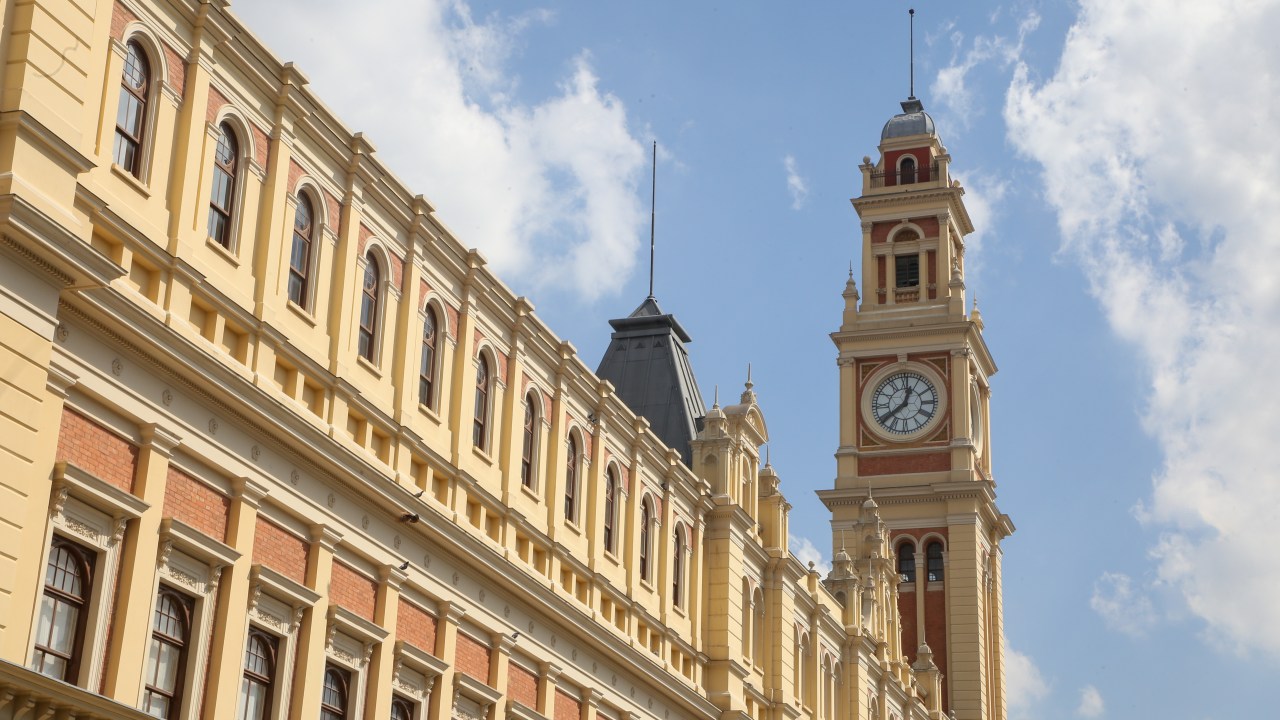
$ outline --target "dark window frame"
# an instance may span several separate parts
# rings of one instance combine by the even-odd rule
[[[351,698],[350,687],[352,676],[351,671],[330,663],[326,664],[323,682],[321,704],[321,720],[341,720],[350,714],[350,704]]]
[[[920,254],[912,254],[894,255],[895,288],[914,288],[920,286]]]
[[[290,300],[303,309],[309,309],[309,302],[311,258],[314,246],[315,222],[314,206],[307,194],[299,193],[295,210],[289,265],[288,293]]]
[[[434,407],[435,393],[435,379],[439,329],[438,319],[434,309],[428,305],[425,312],[421,352],[419,367],[419,403],[429,408]]]
[[[370,362],[375,362],[378,326],[378,315],[381,303],[381,267],[373,251],[366,254],[366,266],[362,286],[357,349],[359,356]]]
[[[575,434],[570,433],[566,441],[566,459],[564,497],[564,514],[565,520],[571,523],[577,523],[577,499],[581,460],[581,453]]]
[[[487,357],[482,353],[477,360],[473,430],[473,446],[482,451],[486,449],[489,432],[489,403],[491,375]]]
[[[684,528],[681,524],[677,524],[673,532],[673,561],[672,600],[674,607],[683,608],[684,596],[684,568],[685,564],[684,555],[685,547]]]
[[[945,566],[943,554],[944,550],[943,545],[940,541],[935,540],[928,543],[926,547],[926,566],[927,578],[929,582],[942,581],[945,579]]]
[[[615,542],[616,538],[615,527],[616,522],[618,478],[615,468],[610,466],[606,472],[603,538],[605,551],[611,553],[616,552]]]
[[[41,644],[42,638],[37,636],[33,642],[31,667],[37,672],[56,679],[75,684],[79,678],[81,662],[84,658],[87,626],[93,591],[94,572],[97,555],[95,551],[60,536],[54,534],[50,547],[41,599],[41,616],[44,612],[44,598],[50,598],[54,604],[50,630],[55,626],[58,611],[64,608],[73,608],[77,613],[73,632],[74,636],[69,651],[64,653],[47,644]],[[65,589],[58,583],[59,573],[66,574],[69,569],[77,569],[80,589],[79,596]],[[64,663],[61,677],[48,673],[41,669],[47,656],[63,659]],[[71,568],[60,564],[64,555],[73,564]]]
[[[238,188],[240,143],[233,127],[228,122],[224,121],[219,124],[219,135],[214,155],[214,164],[210,192],[208,226],[208,236],[224,248],[231,249],[234,229],[236,194]]]
[[[534,457],[536,449],[536,432],[537,414],[532,393],[525,396],[524,406],[525,414],[522,439],[521,476],[522,486],[529,489],[534,489]]]
[[[265,700],[259,718],[242,717],[241,720],[265,720],[271,717],[272,705],[279,658],[279,637],[251,627],[245,646],[245,661],[241,679],[263,688]],[[258,672],[250,667],[250,660],[260,656],[267,674]],[[256,641],[267,651],[261,656],[253,655]],[[246,697],[242,690],[238,713],[243,713],[246,709],[244,705]]]
[[[135,178],[142,179],[143,159],[147,131],[151,86],[151,62],[145,50],[135,38],[126,42],[126,59],[121,75],[121,93],[117,107],[116,123],[113,148],[113,162]],[[121,124],[122,116],[127,112],[136,120],[137,126],[134,131]],[[136,86],[129,81],[131,62],[136,70],[135,77],[140,77],[140,83]],[[122,157],[122,148],[126,155]]]
[[[151,704],[154,695],[168,700],[168,714],[155,717],[170,718],[180,717],[185,687],[185,681],[192,626],[194,617],[194,599],[165,586],[161,586],[157,594],[156,605],[153,615],[152,643],[149,649],[149,661],[145,673],[150,674],[152,669],[150,663],[154,661],[155,643],[176,647],[179,657],[175,674],[175,687],[168,691],[153,684],[154,678],[144,677],[143,711],[152,713]],[[162,604],[166,599],[171,601],[176,607],[179,617],[173,618],[181,625],[182,637],[167,634],[155,626],[160,622]]]
[[[639,568],[641,580],[646,582],[650,581],[651,564],[650,560],[651,551],[650,544],[651,536],[650,525],[652,521],[654,511],[648,498],[642,502],[640,537],[640,545]]]
[[[899,184],[913,184],[917,182],[918,172],[918,168],[914,155],[904,155],[899,163]]]
[[[916,565],[915,561],[916,549],[914,543],[908,541],[904,541],[898,545],[897,551],[898,559],[898,573],[906,578],[905,582],[912,583],[916,582]]]

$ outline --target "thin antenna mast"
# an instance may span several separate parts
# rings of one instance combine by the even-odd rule
[[[655,237],[656,207],[656,139],[653,143],[653,158],[652,175],[651,198],[651,222],[650,255],[649,282],[649,291],[648,298],[654,299],[654,259]]]
[[[914,92],[914,10],[912,7],[909,11],[909,47],[910,51],[909,68],[909,80],[910,86],[909,99],[915,99]]]

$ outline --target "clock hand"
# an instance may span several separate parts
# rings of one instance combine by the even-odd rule
[[[897,407],[881,416],[877,418],[882,424],[890,417],[894,415],[905,407],[907,406],[911,395],[909,390],[908,390],[902,402]]]

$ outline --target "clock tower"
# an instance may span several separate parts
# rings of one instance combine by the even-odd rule
[[[861,196],[851,201],[861,220],[861,282],[849,273],[842,324],[832,337],[837,347],[840,384],[840,428],[835,487],[818,493],[832,514],[833,554],[850,538],[867,534],[859,511],[871,494],[891,534],[890,546],[901,579],[897,595],[905,657],[887,660],[913,664],[928,651],[942,674],[942,707],[960,720],[1002,720],[1006,717],[1001,590],[1001,543],[1015,528],[996,505],[988,418],[991,377],[997,370],[983,337],[983,322],[975,304],[970,312],[965,300],[965,236],[973,231],[959,182],[950,177],[950,158],[921,102],[912,96],[883,128],[878,160],[863,159]]]

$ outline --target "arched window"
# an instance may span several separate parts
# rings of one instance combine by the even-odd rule
[[[611,553],[615,552],[615,531],[618,483],[615,469],[611,465],[606,472],[605,495],[605,503],[603,529],[605,550]]]
[[[828,720],[834,720],[834,674],[831,656],[824,654],[823,667],[822,666],[823,678],[823,705],[822,716]]]
[[[92,571],[94,554],[67,540],[54,536],[47,562],[40,616],[38,621],[31,668],[39,673],[70,683],[76,683],[82,651],[88,600],[92,585]]]
[[[898,574],[905,577],[905,582],[910,583],[914,583],[916,579],[915,558],[915,547],[913,543],[909,541],[904,541],[899,545],[897,550],[898,558]]]
[[[347,717],[348,709],[347,705],[348,699],[349,673],[334,666],[328,666],[325,671],[322,695],[321,720],[341,720]]]
[[[526,395],[524,406],[524,419],[521,470],[521,482],[524,487],[532,489],[534,485],[534,455],[536,443],[536,430],[537,416],[534,401],[534,395]]]
[[[753,650],[753,642],[758,629],[754,625],[753,602],[752,588],[749,580],[745,576],[742,581],[742,591],[741,595],[742,609],[742,657],[751,657]]]
[[[149,62],[145,53],[136,41],[126,43],[126,55],[122,78],[122,87],[118,104],[113,154],[113,162],[132,175],[140,178],[142,174],[142,159],[148,110],[150,75]]]
[[[650,526],[654,516],[650,501],[647,497],[642,504],[640,536],[640,551],[639,562],[640,578],[644,581],[650,581],[650,555],[651,551],[650,542],[651,537]]]
[[[801,685],[800,694],[804,705],[812,708],[814,699],[812,658],[813,654],[809,637],[807,633],[802,636],[797,661],[800,665],[800,681]]]
[[[270,715],[272,693],[275,677],[278,641],[275,637],[251,628],[247,642],[244,671],[241,689],[239,720],[266,720]]]
[[[425,314],[422,341],[420,364],[419,389],[419,403],[427,407],[433,407],[435,386],[434,381],[438,342],[438,328],[436,314],[434,308],[428,307]]]
[[[307,308],[311,255],[313,250],[314,228],[314,215],[312,203],[306,195],[299,194],[295,213],[290,258],[288,289],[288,298],[300,307]]]
[[[927,576],[929,581],[940,581],[944,579],[944,571],[943,548],[942,543],[937,541],[932,541],[926,547],[926,556]]]
[[[581,459],[577,441],[574,435],[570,434],[566,443],[566,459],[564,493],[564,518],[570,522],[576,522],[577,496],[579,468]]]
[[[683,607],[685,602],[684,583],[685,557],[684,559],[686,545],[683,525],[677,523],[673,533],[672,598],[672,602],[675,607]]]
[[[916,163],[914,157],[908,156],[901,160],[900,167],[900,180],[901,184],[912,184],[916,182]]]
[[[413,720],[413,706],[409,701],[399,697],[393,697],[392,704],[392,712],[391,714],[392,720]]]
[[[225,122],[219,125],[219,136],[215,152],[208,222],[208,236],[225,248],[231,248],[233,226],[233,208],[237,178],[238,154],[238,142],[231,127]]]
[[[186,650],[189,639],[191,608],[191,600],[163,587],[157,597],[150,648],[149,662],[146,669],[144,698],[141,709],[157,718],[178,718],[180,710],[182,683],[185,668]]]
[[[380,297],[380,267],[375,255],[371,252],[366,255],[366,264],[362,287],[359,333],[358,334],[358,352],[360,356],[372,362],[375,357],[375,344]]]
[[[766,631],[765,622],[765,604],[762,589],[756,588],[752,596],[752,660],[757,666],[762,666],[764,662],[764,652]]]
[[[473,445],[482,450],[486,447],[487,439],[490,384],[490,374],[488,361],[486,356],[481,353],[477,362],[473,430]]]

